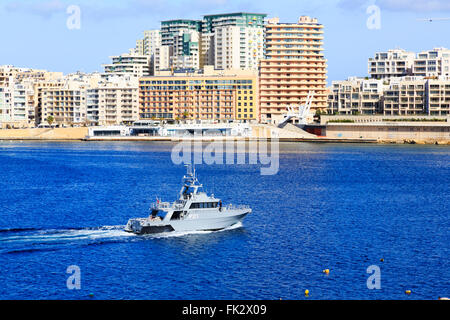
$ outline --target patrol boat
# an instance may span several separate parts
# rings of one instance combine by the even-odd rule
[[[234,225],[243,220],[252,210],[247,206],[232,206],[234,205],[223,206],[222,201],[212,195],[208,195],[202,191],[203,185],[197,180],[195,168],[191,166],[187,166],[187,173],[183,178],[183,185],[180,192],[178,200],[172,203],[166,202],[162,202],[157,199],[157,202],[151,206],[151,212],[150,217],[130,219],[125,227],[125,231],[139,235],[179,231],[183,232],[188,231],[218,231]]]

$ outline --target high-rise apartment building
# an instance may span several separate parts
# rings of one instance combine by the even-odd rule
[[[213,66],[217,69],[226,70],[231,69],[258,70],[260,60],[264,54],[264,22],[265,14],[243,13],[232,13],[228,14],[207,15],[201,20],[170,20],[161,22],[161,46],[171,46],[170,61],[170,69],[192,69],[197,70],[202,69],[206,66]],[[156,60],[163,60],[157,56],[164,52],[156,50]],[[158,71],[157,62],[154,69]],[[143,43],[136,46],[143,46]]]
[[[170,20],[161,22],[161,46],[167,49],[156,49],[155,54],[156,54],[155,58],[159,63],[155,63],[155,72],[163,70],[161,62],[165,60],[164,54],[169,53],[169,69],[199,69],[200,65],[200,57],[201,21],[195,20]]]
[[[161,46],[161,30],[147,30],[143,32],[144,38],[136,41],[136,46],[134,50],[134,55],[144,56],[148,56],[150,61],[150,74],[153,74],[155,69],[155,60],[158,48],[162,47]]]
[[[313,93],[312,112],[318,109],[327,109],[326,81],[327,77],[327,66],[323,51],[323,26],[314,18],[303,16],[295,23],[280,23],[278,18],[270,19],[265,28],[265,56],[260,63],[260,102],[261,122],[276,123],[281,121],[288,105],[297,105],[305,102],[309,93]]]
[[[183,69],[189,69],[198,70],[200,67],[199,49],[200,41],[200,34],[198,31],[190,30],[181,30],[173,36],[173,54],[169,59],[171,67],[178,70]]]
[[[213,64],[216,69],[243,69],[258,70],[259,64],[259,60],[263,58],[264,54],[264,20],[267,14],[247,13],[232,13],[228,14],[206,15],[202,21],[202,50],[204,65]]]

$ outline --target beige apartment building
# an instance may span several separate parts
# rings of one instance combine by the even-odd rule
[[[128,77],[126,78],[117,78],[101,82],[87,90],[86,96],[87,114],[87,118],[89,125],[97,126],[118,125],[122,124],[128,126],[139,119],[139,103],[138,78],[134,77]]]
[[[247,72],[239,70],[231,70],[219,72],[206,69],[203,75],[198,74],[194,75],[180,74],[173,76],[165,76],[145,77],[140,79],[139,89],[140,97],[140,119],[145,120],[151,119],[220,122],[227,122],[237,120],[243,122],[257,121],[258,117],[258,91],[257,76],[255,72]]]
[[[54,72],[48,72],[44,70],[37,70],[26,68],[19,68],[11,66],[0,66],[0,127],[23,128],[29,127],[35,125],[35,112],[34,89],[34,84],[40,81],[44,81],[52,79],[57,79],[62,77],[62,73]]]
[[[72,81],[66,81],[66,82],[40,88],[40,92],[39,93],[41,102],[40,103],[39,123],[43,124],[47,123],[48,116],[52,116],[54,119],[54,123],[58,125],[65,125],[69,126],[74,125],[84,125],[86,122],[86,91],[88,87],[87,83]]]
[[[295,23],[280,23],[278,18],[269,19],[265,29],[265,58],[260,61],[260,78],[259,82],[261,123],[277,123],[281,121],[288,105],[297,105],[305,102],[307,97],[310,92],[314,93],[314,98],[312,104],[312,112],[318,109],[325,110],[327,106],[327,94],[326,90],[327,68],[326,60],[323,53],[323,26],[314,18],[303,16]]]

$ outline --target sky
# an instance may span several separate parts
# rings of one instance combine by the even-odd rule
[[[122,54],[134,47],[137,39],[142,38],[143,30],[158,29],[161,21],[180,18],[191,19],[200,19],[206,14],[241,12],[266,13],[270,17],[279,17],[281,22],[297,22],[299,16],[304,15],[315,17],[324,25],[324,39],[325,56],[328,61],[328,82],[345,79],[351,76],[367,76],[367,59],[373,56],[375,52],[398,48],[418,52],[438,47],[450,48],[450,20],[421,21],[425,18],[450,18],[450,0],[252,0],[72,0],[0,0],[0,65],[13,65],[19,67],[28,67],[68,73],[79,71],[87,72],[102,71],[102,64],[110,62],[109,56]],[[67,12],[68,8],[74,5],[80,7],[80,29],[67,28],[67,21],[73,16],[73,12]]]

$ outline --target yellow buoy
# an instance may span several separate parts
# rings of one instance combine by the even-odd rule
[[[307,288],[305,291],[305,296],[308,296],[309,295],[309,291]]]
[[[329,269],[325,269],[324,271],[323,269],[323,273],[327,274],[327,276],[330,272],[330,270]]]
[[[411,294],[411,290],[406,290],[405,293],[409,295]]]

